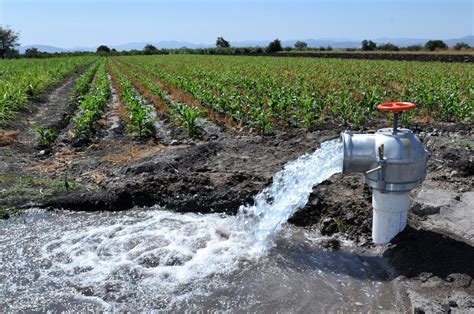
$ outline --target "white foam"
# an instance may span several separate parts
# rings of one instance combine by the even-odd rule
[[[158,210],[143,211],[133,210],[111,220],[103,218],[94,225],[66,232],[42,248],[43,258],[52,261],[52,267],[42,274],[43,278],[61,285],[65,283],[79,291],[90,290],[91,298],[100,299],[119,308],[120,300],[134,299],[152,303],[150,307],[168,309],[175,303],[195,294],[205,295],[212,287],[219,286],[220,277],[235,271],[241,263],[261,257],[273,246],[275,236],[290,216],[298,209],[304,207],[314,186],[342,170],[342,144],[336,140],[324,142],[319,150],[290,162],[273,177],[273,184],[256,196],[254,205],[241,207],[237,216],[181,214]]]
[[[283,170],[275,174],[273,178],[273,184],[266,188],[255,197],[255,204],[252,206],[241,206],[239,210],[238,219],[245,227],[244,229],[245,237],[249,238],[253,243],[252,250],[259,252],[264,252],[274,244],[273,237],[281,228],[281,227],[295,211],[304,207],[308,201],[309,196],[314,187],[334,174],[342,171],[342,162],[343,158],[342,143],[338,140],[333,140],[322,143],[321,148],[317,150],[312,154],[307,154],[300,157],[296,160],[286,164]]]
[[[95,294],[113,299],[119,298],[132,287],[141,289],[145,296],[149,293],[164,298],[168,298],[186,285],[213,274],[226,273],[230,272],[237,266],[238,244],[224,238],[216,230],[235,218],[223,218],[217,215],[178,214],[164,211],[151,211],[141,212],[137,211],[134,216],[127,216],[111,225],[94,227],[78,232],[69,232],[43,248],[43,255],[54,261],[53,272],[60,271],[75,286],[92,288]]]

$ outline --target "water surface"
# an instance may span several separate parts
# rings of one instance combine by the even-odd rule
[[[238,218],[214,215],[178,214],[152,208],[113,213],[109,212],[86,213],[33,211],[0,223],[1,268],[0,273],[0,311],[27,310],[79,310],[212,309],[240,311],[259,311],[336,310],[403,309],[403,304],[397,300],[397,291],[388,280],[390,270],[375,252],[361,252],[347,243],[338,251],[325,250],[318,244],[323,238],[316,232],[285,225],[275,240],[275,246],[259,258],[247,252],[245,243],[237,244],[222,231],[223,226],[233,225]]]

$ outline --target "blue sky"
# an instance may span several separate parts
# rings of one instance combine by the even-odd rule
[[[456,38],[473,34],[474,0],[313,0],[158,0],[61,0],[0,0],[0,24],[9,26],[21,32],[21,44],[44,44],[62,47],[93,46],[100,44],[118,44],[130,42],[173,40],[197,43],[214,43],[217,36],[222,36],[230,41],[279,39],[338,38],[356,39],[388,37],[395,38],[437,38],[441,39]]]

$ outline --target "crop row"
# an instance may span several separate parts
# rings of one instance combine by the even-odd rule
[[[474,67],[469,64],[452,64],[391,61],[322,59],[313,60],[293,58],[274,58],[206,56],[134,56],[117,58],[121,62],[133,66],[161,81],[184,91],[191,95],[202,104],[223,114],[230,116],[240,124],[260,129],[264,133],[269,131],[276,125],[312,128],[318,124],[328,123],[358,126],[376,121],[381,118],[374,108],[383,101],[401,100],[414,102],[417,106],[416,110],[403,116],[405,121],[422,118],[440,121],[468,122],[473,120],[474,92]]]
[[[95,57],[67,57],[63,58],[39,59],[5,60],[0,60],[0,122],[7,120],[12,118],[15,112],[27,107],[29,100],[33,99],[50,87],[60,82],[84,65],[92,63]]]
[[[117,78],[120,92],[119,93],[120,98],[127,108],[129,115],[129,126],[132,132],[139,137],[144,137],[151,136],[154,132],[154,126],[155,119],[153,109],[137,91],[134,87],[132,83],[124,74],[120,72],[115,64],[111,64],[111,74]]]
[[[136,68],[125,66],[121,68],[123,73],[133,78],[146,88],[152,94],[154,99],[158,98],[158,100],[153,102],[160,107],[160,113],[163,115],[169,115],[175,122],[178,126],[182,126],[188,133],[188,135],[192,136],[196,135],[198,129],[197,124],[198,119],[203,117],[201,116],[205,111],[198,107],[175,101],[170,96],[159,84],[148,77],[150,74],[145,72],[145,74],[138,72]]]
[[[91,86],[93,80],[96,74],[100,61],[95,61],[90,67],[85,70],[83,74],[78,77],[75,83],[74,89],[73,102],[76,103],[80,103],[84,98],[84,97],[88,92]]]
[[[89,91],[93,79],[96,73],[97,69],[99,65],[99,61],[96,61],[85,70],[76,80],[72,97],[70,104],[74,109],[82,102],[85,96]],[[35,125],[31,128],[37,134],[38,138],[38,143],[39,147],[44,148],[49,148],[55,139],[57,135],[53,129],[49,128],[44,128],[43,126]]]
[[[94,80],[88,93],[82,96],[82,100],[79,105],[79,113],[74,119],[75,126],[73,131],[74,137],[78,140],[86,141],[89,140],[92,134],[94,123],[102,116],[110,96],[110,92],[109,83],[107,77],[106,60],[102,60],[98,65]],[[76,85],[76,91],[78,86],[80,87],[82,83]]]
[[[84,98],[89,91],[93,80],[96,74],[100,61],[98,60],[88,67],[76,80],[70,104],[74,110],[84,99]],[[33,125],[32,130],[37,133],[38,139],[38,143],[39,147],[45,148],[49,148],[55,139],[57,135],[53,129],[43,127],[38,125]]]
[[[165,83],[185,91],[195,98],[199,102],[207,107],[224,115],[232,116],[239,124],[258,128],[264,133],[271,128],[270,116],[269,112],[265,113],[265,108],[256,101],[258,95],[239,95],[239,90],[231,87],[216,83],[215,87],[221,89],[221,91],[214,88],[209,88],[213,81],[206,79],[196,79],[190,76],[185,76],[175,72],[171,67],[169,71],[163,70],[159,65],[138,63],[131,63],[135,66]],[[222,91],[226,88],[226,92]],[[227,93],[230,97],[226,97]]]

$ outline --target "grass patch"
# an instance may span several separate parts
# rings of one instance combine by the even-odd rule
[[[348,226],[345,220],[340,217],[335,217],[334,220],[338,228],[339,232],[344,232],[348,230]]]
[[[17,197],[32,200],[40,200],[58,193],[77,190],[81,187],[79,184],[66,178],[62,180],[45,178],[31,177],[22,177],[0,176],[0,197],[4,198],[9,197]]]
[[[468,149],[466,150],[472,151],[474,150],[474,146],[473,146],[472,142],[466,140],[460,139],[461,140],[457,140],[453,141],[453,144],[461,148]]]
[[[0,219],[8,219],[10,217],[9,212],[7,208],[0,207]]]
[[[23,210],[19,208],[11,207],[0,207],[0,220],[4,220],[8,219],[13,216],[20,214]]]

